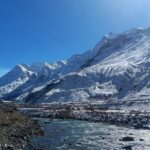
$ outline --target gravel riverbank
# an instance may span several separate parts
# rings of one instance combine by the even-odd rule
[[[50,104],[46,106],[35,107],[31,107],[31,106],[27,108],[20,108],[22,112],[31,117],[41,117],[45,118],[62,119],[68,119],[83,120],[95,122],[100,122],[112,124],[122,126],[128,126],[133,127],[137,129],[141,128],[146,129],[150,129],[150,112],[135,111],[131,110],[116,109],[112,109],[102,106],[104,105],[86,104],[77,104],[73,103],[65,104],[60,104],[56,103],[54,104]]]

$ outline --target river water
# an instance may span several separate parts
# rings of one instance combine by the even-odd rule
[[[50,123],[46,124],[44,123],[45,119],[40,119],[42,125],[45,131],[45,136],[33,137],[31,141],[32,145],[37,149],[42,150],[118,150],[122,149],[131,150],[150,150],[150,130],[137,130],[130,128],[116,126],[107,124],[90,122],[73,120],[55,120]],[[127,142],[120,140],[124,137],[133,137],[135,141],[127,141]],[[28,150],[27,146],[24,150]]]

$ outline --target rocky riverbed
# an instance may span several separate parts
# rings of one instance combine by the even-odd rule
[[[56,104],[32,105],[18,105],[14,106],[0,105],[0,111],[1,116],[0,123],[0,135],[2,135],[0,141],[1,150],[9,149],[40,150],[55,150],[59,149],[80,150],[80,149],[84,150],[98,150],[103,149],[101,150],[118,149],[116,150],[123,149],[130,150],[134,149],[138,150],[145,149],[150,150],[150,132],[149,128],[150,122],[150,116],[149,112],[133,111],[129,110],[117,109],[111,109],[104,105],[91,104],[83,103],[85,104],[71,103],[54,103]],[[44,133],[41,129],[41,125],[44,130]],[[34,117],[38,119],[28,119]],[[18,110],[22,112],[20,114]]]
[[[105,106],[106,105],[96,104],[90,104],[86,103],[82,104],[74,103],[65,103],[63,104],[57,103],[53,104],[51,104],[42,106],[32,107],[20,108],[21,111],[31,117],[44,117],[56,119],[70,119],[83,120],[96,122],[100,122],[113,124],[123,126],[128,126],[136,128],[136,129],[141,128],[146,129],[150,129],[150,112],[146,111],[146,112],[141,111],[118,109],[111,109]]]

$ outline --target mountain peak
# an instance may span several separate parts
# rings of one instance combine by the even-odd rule
[[[17,71],[15,70],[17,70],[21,72],[25,72],[30,70],[28,70],[29,68],[29,66],[25,64],[17,64],[14,68],[13,70]]]
[[[106,34],[104,37],[104,38],[108,39],[112,40],[110,39],[114,39],[120,34],[109,32],[111,33]]]

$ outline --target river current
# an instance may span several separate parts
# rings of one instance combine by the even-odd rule
[[[142,130],[144,129],[139,130],[131,128],[123,127],[112,125],[101,123],[88,122],[84,121],[72,120],[54,120],[50,123],[45,123],[45,119],[39,119],[45,132],[45,136],[33,137],[31,141],[31,144],[36,148],[34,149],[43,150],[118,150],[122,149],[131,150],[150,150],[150,130]],[[133,140],[125,141],[122,139],[125,137],[129,137],[133,138]],[[29,149],[30,148],[26,147],[25,150]]]

